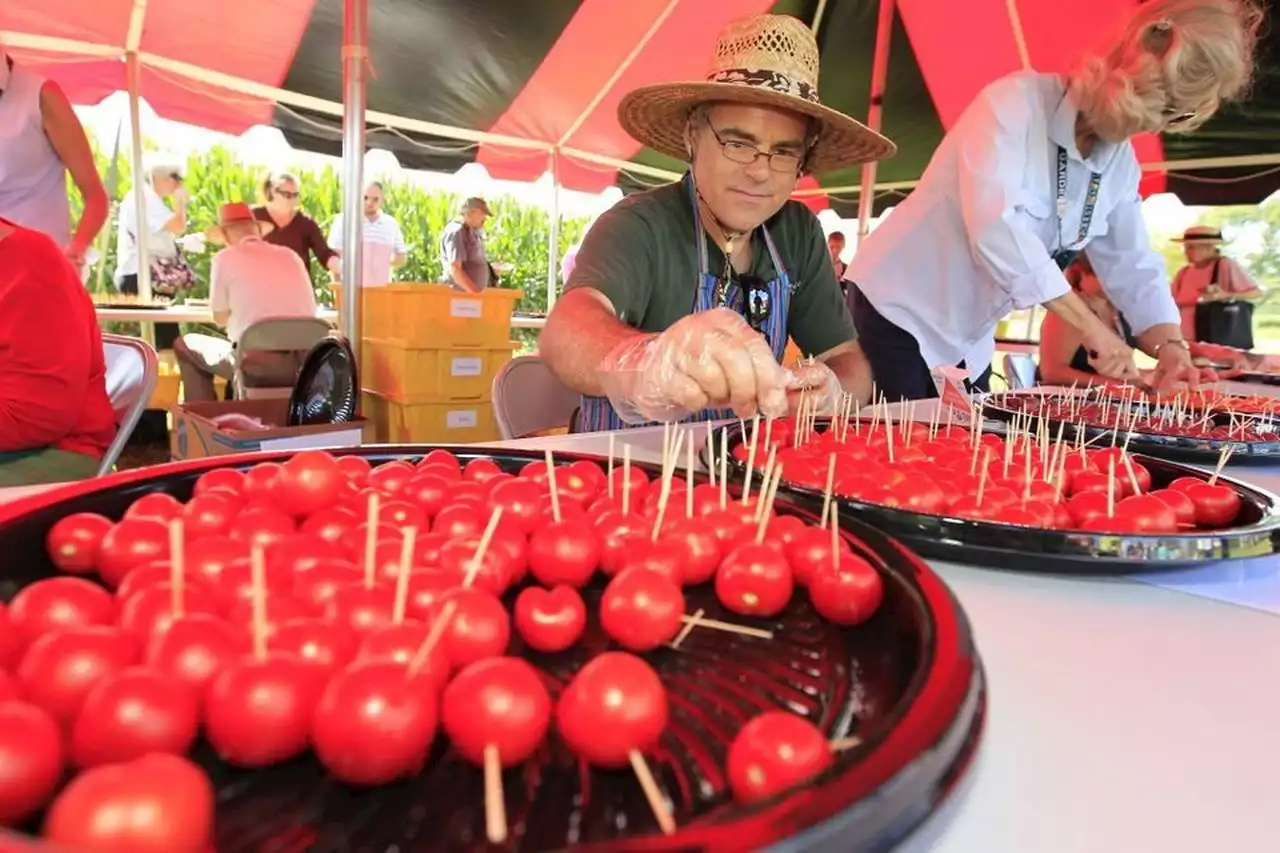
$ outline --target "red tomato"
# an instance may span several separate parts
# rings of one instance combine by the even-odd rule
[[[673,639],[679,632],[685,610],[685,601],[677,580],[667,575],[639,568],[630,568],[622,571],[608,583],[601,599],[599,616],[602,627],[607,635],[629,650],[642,652],[652,650]]]
[[[614,769],[628,767],[631,752],[643,752],[656,744],[667,724],[668,704],[665,689],[656,671],[641,658],[622,652],[605,652],[595,657],[580,669],[561,694],[556,709],[556,728],[566,743],[575,754],[592,765]]]
[[[12,701],[20,701],[24,698],[21,685],[14,676],[10,674],[7,670],[0,668],[0,705]]]
[[[362,520],[355,511],[343,506],[335,506],[321,509],[309,516],[302,524],[299,529],[301,533],[331,545],[341,543],[348,532]]]
[[[9,669],[17,663],[25,647],[19,633],[12,625],[7,606],[0,602],[0,670]]]
[[[511,584],[510,557],[498,547],[489,547],[480,561],[472,582],[477,588],[485,590],[496,596],[502,595]],[[480,541],[479,537],[466,537],[452,540],[441,547],[438,565],[439,569],[446,574],[465,579],[471,572]]]
[[[359,661],[378,661],[394,663],[402,667],[413,665],[415,677],[435,690],[442,689],[451,672],[451,665],[446,652],[438,643],[427,651],[425,659],[418,660],[419,654],[431,632],[427,623],[409,620],[396,624],[385,626],[368,634],[360,645],[355,657]]]
[[[279,621],[269,641],[271,650],[293,655],[330,673],[334,673],[349,663],[355,655],[358,642],[356,634],[349,629],[328,620],[310,617],[301,617]]]
[[[1147,494],[1129,495],[1116,503],[1115,510],[1116,515],[1124,517],[1131,521],[1136,532],[1156,534],[1177,532],[1178,520],[1173,508],[1160,499]]]
[[[223,670],[210,684],[205,699],[205,736],[218,753],[226,762],[243,767],[264,767],[284,761],[302,753],[307,748],[312,716],[325,681],[324,670],[293,655],[273,651],[265,659],[245,658]]]
[[[1242,502],[1239,494],[1231,487],[1220,483],[1211,485],[1207,481],[1182,489],[1195,507],[1196,521],[1199,526],[1210,528],[1222,528],[1232,524],[1239,512]]]
[[[166,523],[181,514],[183,506],[175,497],[163,492],[151,492],[136,499],[128,508],[125,513],[124,518],[152,518]]]
[[[133,760],[151,753],[184,754],[194,742],[198,731],[198,696],[193,688],[147,668],[131,667],[101,680],[87,696],[70,731],[70,752],[73,763],[82,768]]]
[[[162,560],[141,565],[131,570],[121,582],[116,591],[116,601],[123,603],[142,590],[162,584],[171,584],[173,577],[173,569],[170,561]],[[184,586],[192,588],[192,594],[212,595],[212,588],[201,575],[194,577],[184,577]]]
[[[267,549],[264,556],[267,573],[296,574],[304,574],[319,564],[334,559],[334,549],[332,543],[328,543],[316,536],[300,533],[285,539],[276,541]]]
[[[769,544],[757,545],[753,542],[736,547],[726,556],[716,574],[715,585],[717,597],[726,608],[738,614],[757,616],[774,616],[782,612],[790,601],[795,586],[792,572],[785,555]]]
[[[211,680],[226,667],[240,658],[248,649],[248,643],[241,633],[222,620],[207,614],[191,614],[175,619],[163,633],[152,636],[145,653],[145,662],[155,671],[197,690],[199,698]]]
[[[278,479],[282,467],[279,463],[265,462],[256,465],[245,472],[244,477],[243,493],[246,501],[270,500],[273,488]]]
[[[1193,527],[1195,523],[1195,505],[1185,492],[1169,489],[1151,491],[1149,494],[1167,504],[1173,511],[1180,528]]]
[[[442,448],[437,448],[428,452],[419,463],[419,467],[424,467],[428,465],[438,465],[450,469],[455,472],[461,472],[462,468],[461,463],[453,453]]]
[[[727,758],[726,771],[735,799],[744,803],[753,803],[768,799],[811,780],[827,770],[833,764],[833,754],[827,739],[817,727],[802,717],[783,711],[770,711],[757,716],[744,725],[730,745]]]
[[[221,536],[227,533],[240,507],[228,493],[214,490],[194,497],[183,507],[182,512],[184,539],[189,542],[212,536]]]
[[[398,494],[407,483],[416,473],[414,468],[410,463],[400,460],[396,460],[379,465],[372,469],[367,479],[367,487],[391,494]]]
[[[59,519],[50,529],[46,538],[46,545],[52,564],[62,571],[75,574],[89,574],[95,570],[103,538],[113,525],[112,521],[104,516],[93,513],[74,513]]]
[[[684,567],[682,562],[688,551],[684,544],[665,535],[656,541],[651,541],[648,536],[636,536],[627,543],[626,551],[621,567],[622,572],[633,569],[652,572],[665,576],[678,586],[684,583]]]
[[[314,566],[305,573],[294,577],[292,583],[292,594],[300,600],[307,603],[318,612],[322,613],[338,588],[361,582],[364,575],[355,564],[345,560],[331,559]]]
[[[138,653],[135,643],[115,628],[93,626],[66,630],[40,637],[26,652],[16,673],[28,700],[49,712],[60,721],[69,722],[74,718],[87,694],[103,679],[133,664]]]
[[[857,556],[841,554],[838,565],[834,566],[829,562],[818,565],[809,578],[808,589],[811,601],[816,611],[827,620],[840,625],[850,626],[859,624],[872,616],[878,608],[883,598],[883,580],[874,567],[865,560]]]
[[[335,459],[324,450],[302,450],[283,464],[272,490],[272,496],[277,506],[290,516],[301,519],[322,508],[332,505],[338,497],[340,488],[346,481],[346,476]]]
[[[456,588],[446,592],[436,600],[428,621],[434,622],[449,602],[454,602],[454,614],[443,634],[441,644],[454,666],[459,668],[479,660],[504,654],[510,639],[510,619],[503,604],[491,594],[476,588]]]
[[[152,637],[167,630],[179,613],[174,604],[174,587],[166,582],[146,587],[135,593],[121,604],[117,624],[121,630],[145,647]],[[218,614],[218,603],[216,597],[200,589],[193,596],[185,585],[182,590],[183,599],[180,612],[213,616]]]
[[[115,616],[116,604],[111,594],[97,584],[80,578],[66,577],[55,577],[37,581],[19,591],[9,605],[9,618],[13,629],[18,632],[24,645],[30,644],[39,636],[67,628],[113,624]]]
[[[334,590],[325,607],[324,617],[362,636],[392,622],[394,603],[394,588],[386,586],[366,587],[364,583],[352,583]]]
[[[418,774],[426,760],[437,728],[436,687],[424,687],[422,681],[408,676],[402,665],[383,661],[364,661],[346,668],[328,683],[316,707],[311,739],[318,758],[333,777],[347,784],[369,786],[385,784],[401,777]]]
[[[541,520],[541,507],[542,491],[539,486],[531,481],[522,479],[514,479],[498,484],[489,495],[488,504],[489,511],[501,507],[503,511],[503,522],[515,524],[527,535],[537,527]]]
[[[61,733],[57,723],[50,715],[37,706],[18,701],[0,702],[0,826],[11,827],[20,825],[42,808],[61,780],[64,758]]]
[[[723,547],[715,532],[706,528],[699,518],[677,520],[660,534],[659,545],[677,554],[681,583],[685,586],[695,586],[709,581],[715,574],[723,555]]]
[[[486,751],[496,750],[501,766],[508,767],[524,762],[545,739],[550,722],[551,700],[538,671],[521,658],[496,657],[470,664],[455,676],[445,690],[441,702],[441,723],[456,750],[474,764],[484,766]]]
[[[404,500],[390,500],[385,502],[380,510],[379,518],[381,522],[388,523],[398,528],[412,527],[424,531],[428,529],[428,515],[421,507],[414,503]]]
[[[340,456],[336,460],[339,468],[346,477],[358,486],[364,485],[372,469],[371,463],[363,456],[349,454]]]
[[[432,616],[436,602],[448,592],[459,585],[460,579],[435,569],[417,570],[410,576],[406,616],[418,620],[429,620]]]
[[[494,460],[484,457],[479,457],[469,461],[462,469],[463,480],[472,482],[483,483],[496,476],[504,473],[500,467]]]
[[[250,504],[240,511],[233,524],[230,533],[231,539],[247,543],[251,548],[256,546],[266,549],[273,543],[291,536],[297,531],[294,519],[288,514],[271,506]]]
[[[246,487],[246,477],[244,473],[232,468],[218,468],[206,472],[197,479],[193,487],[193,495],[197,496],[212,490],[222,490],[238,494],[243,492]]]
[[[580,595],[573,586],[560,585],[549,590],[531,586],[523,590],[515,601],[514,616],[517,631],[528,645],[535,650],[546,653],[558,652],[569,648],[580,639],[585,629],[587,615],[585,605]]]
[[[200,768],[180,757],[156,754],[128,763],[93,768],[77,776],[57,798],[47,814],[43,835],[51,843],[86,853],[111,853],[127,850],[131,853],[205,853],[211,840],[214,812],[214,788]]]
[[[487,521],[487,516],[481,508],[460,504],[443,507],[435,517],[431,532],[440,534],[450,539],[471,535],[480,535],[484,529]]]
[[[529,571],[541,584],[552,586],[564,584],[580,588],[591,579],[599,565],[601,548],[597,531],[587,523],[577,520],[565,520],[560,522],[551,522],[536,529],[529,541],[528,557]]]
[[[248,560],[250,556],[250,549],[247,543],[226,537],[219,536],[200,539],[186,544],[184,556],[186,574],[192,578],[202,580],[213,586],[217,585],[219,577],[225,568],[238,560]]]
[[[445,478],[429,473],[418,473],[404,485],[400,494],[403,499],[414,504],[423,510],[427,516],[433,518],[447,503],[450,499],[453,484]]]
[[[98,573],[108,585],[115,587],[130,569],[140,564],[154,560],[167,558],[169,554],[169,534],[167,525],[160,521],[148,518],[130,518],[117,523],[104,535],[98,557]]]

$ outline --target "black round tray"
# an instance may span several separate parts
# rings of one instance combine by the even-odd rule
[[[1125,535],[1043,529],[918,512],[836,496],[842,522],[855,519],[871,524],[924,557],[980,566],[1042,573],[1115,574],[1175,568],[1221,560],[1269,556],[1280,552],[1280,499],[1267,491],[1221,476],[1217,482],[1233,486],[1241,496],[1240,526],[1224,531],[1202,531],[1163,535]],[[1133,455],[1150,471],[1154,488],[1185,476],[1209,479],[1206,472],[1149,456]],[[784,474],[778,494],[791,496],[813,508],[821,506],[823,490],[788,483]],[[742,442],[742,428],[731,423],[716,434],[718,460],[718,441],[728,439],[730,451]],[[741,475],[747,466],[730,454],[729,465]],[[820,432],[830,421],[818,420]],[[702,462],[708,464],[708,451],[704,448]]]
[[[1224,449],[1229,446],[1233,448],[1231,458],[1232,463],[1273,465],[1280,464],[1280,433],[1274,441],[1237,441],[1154,434],[1134,431],[1128,441],[1128,449],[1135,453],[1143,453],[1167,459],[1212,466],[1217,462]],[[1008,396],[1023,397],[1040,396],[1033,392],[1015,392],[990,395],[983,403],[983,414],[1005,422],[1011,422],[1015,416],[1030,420],[1033,425],[1043,420],[1047,422],[1050,435],[1056,436],[1059,425],[1063,425],[1063,439],[1074,439],[1082,430],[1086,441],[1117,432],[1115,428],[1092,425],[1082,425],[1022,412],[1000,405],[1000,399]],[[1130,433],[1122,428],[1118,434],[1118,443],[1124,442]]]
[[[885,581],[885,601],[871,621],[847,630],[818,618],[802,591],[779,619],[747,620],[722,611],[709,585],[685,591],[689,610],[705,607],[707,616],[773,630],[772,641],[695,629],[677,650],[664,649],[647,656],[667,684],[672,717],[660,744],[648,757],[655,776],[671,801],[678,832],[662,837],[634,777],[625,772],[584,771],[555,734],[528,763],[505,774],[505,798],[511,829],[510,843],[495,849],[484,840],[482,772],[457,757],[441,738],[421,776],[370,791],[331,782],[312,757],[257,771],[235,771],[198,746],[194,757],[208,770],[218,792],[215,847],[221,853],[271,851],[511,850],[645,851],[887,851],[935,809],[968,767],[985,721],[985,681],[966,618],[947,587],[920,559],[870,526],[850,521],[844,534],[856,550],[878,567]],[[0,505],[0,545],[8,571],[0,582],[0,600],[9,600],[21,586],[54,573],[43,548],[46,531],[64,514],[87,511],[119,518],[133,499],[158,490],[186,499],[199,473],[287,458],[287,453],[267,453],[205,459],[128,472]],[[723,770],[727,747],[739,728],[757,713],[781,707],[805,716],[834,738],[858,736],[862,745],[841,753],[828,773],[799,790],[753,806],[737,805],[728,794]],[[592,617],[582,643],[559,655],[538,655],[514,642],[511,651],[536,663],[561,687],[580,664],[609,645]],[[535,452],[492,451],[452,448],[463,461],[486,455],[511,472],[543,456]],[[374,462],[422,456],[430,447],[372,447],[354,451]],[[779,511],[811,518],[813,514],[780,498]],[[584,591],[592,614],[603,586],[599,582]]]
[[[1280,374],[1274,373],[1249,372],[1226,375],[1223,381],[1272,386],[1280,386]]]

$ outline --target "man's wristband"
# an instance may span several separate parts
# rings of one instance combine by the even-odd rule
[[[1156,345],[1153,349],[1153,355],[1158,358],[1162,349],[1169,346],[1178,346],[1190,353],[1189,343],[1185,339],[1177,338],[1164,341]]]

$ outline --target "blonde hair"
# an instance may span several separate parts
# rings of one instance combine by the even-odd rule
[[[1080,109],[1091,130],[1104,140],[1118,142],[1142,132],[1189,132],[1203,125],[1223,103],[1238,99],[1245,94],[1253,74],[1255,45],[1265,15],[1255,0],[1153,0],[1138,7],[1107,51],[1084,59],[1072,80],[1072,89]],[[1169,119],[1186,115],[1184,120],[1174,124]]]
[[[294,185],[300,188],[300,182],[294,174],[286,172],[272,172],[267,174],[262,183],[260,189],[261,199],[264,204],[271,200],[273,190],[286,181],[294,183]]]

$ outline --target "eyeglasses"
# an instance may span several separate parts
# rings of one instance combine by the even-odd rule
[[[368,202],[381,203],[382,201],[381,197],[375,196],[365,195],[363,201]]]
[[[169,176],[171,179],[180,183],[184,181],[184,176],[179,172],[171,172]]]
[[[766,157],[771,170],[775,172],[793,174],[798,172],[805,157],[798,153],[785,151],[773,152],[763,152],[754,146],[744,142],[723,139],[714,126],[707,122],[707,126],[720,146],[725,157],[731,161],[743,165],[751,165],[761,157]]]
[[[295,200],[300,198],[300,192],[296,191],[290,191],[279,189],[275,189],[275,194],[287,200]]]

